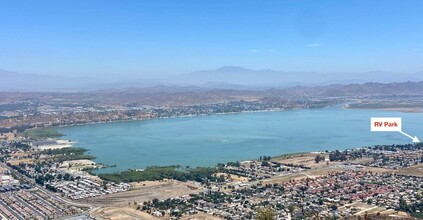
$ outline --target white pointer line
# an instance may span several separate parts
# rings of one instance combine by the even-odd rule
[[[408,137],[413,140],[413,143],[420,143],[420,140],[416,137],[418,136],[413,137],[410,135],[409,135],[406,133],[402,131],[399,131],[400,133]]]

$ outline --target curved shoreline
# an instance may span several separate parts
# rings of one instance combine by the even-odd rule
[[[244,114],[262,113],[271,112],[287,112],[291,111],[312,110],[319,110],[327,108],[336,108],[350,110],[370,110],[368,109],[361,109],[345,108],[345,103],[337,103],[339,104],[330,105],[322,107],[310,108],[295,108],[279,109],[275,109],[250,111],[230,112],[222,113],[200,114],[182,115],[163,117],[154,117],[142,119],[132,119],[124,120],[126,119],[108,121],[94,122],[83,123],[77,124],[65,125],[45,127],[46,128],[62,128],[80,126],[88,125],[105,124],[109,123],[130,122],[144,121],[155,120],[167,119],[182,118],[191,118],[211,116],[229,115]],[[379,110],[378,108],[373,110]]]
[[[391,140],[384,140],[380,138],[373,138],[368,141],[360,140],[351,142],[353,135],[347,139],[348,140],[337,144],[338,139],[332,138],[324,143],[312,140],[304,142],[296,142],[290,141],[286,142],[278,141],[273,144],[266,140],[254,139],[254,142],[242,142],[252,147],[250,153],[233,153],[234,151],[229,149],[229,154],[224,153],[224,159],[220,159],[221,162],[226,161],[241,161],[254,159],[258,155],[269,155],[273,157],[277,157],[281,155],[303,152],[308,152],[323,151],[327,150],[355,148],[363,146],[369,146],[381,143],[382,144],[396,144],[405,143],[399,137]],[[305,114],[314,118],[319,118],[320,112],[325,112],[323,119],[318,119],[318,122],[329,123],[324,118],[329,117],[331,118],[336,115],[337,121],[342,120],[345,114],[345,111],[350,109],[345,109],[338,105],[321,108],[290,110],[277,111],[273,110],[241,112],[234,113],[198,115],[187,115],[171,117],[163,117],[150,119],[169,119],[198,117],[207,116],[211,116],[199,121],[190,119],[181,121],[196,125],[204,124],[207,121],[214,121],[213,117],[219,117],[219,125],[215,126],[225,126],[226,119],[220,115],[243,115],[241,117],[245,119],[250,118],[246,121],[256,121],[255,116],[251,117],[246,114],[258,113],[259,118],[262,116],[272,120],[271,124],[280,124],[274,120],[271,119],[274,118],[273,114],[266,114],[266,112],[281,112],[274,115],[283,115],[288,114],[285,119],[290,118],[292,123],[296,123],[296,115],[303,119],[302,115]],[[101,157],[103,148],[99,148],[99,146],[103,146],[95,143],[102,140],[95,140],[96,134],[90,135],[88,134],[83,136],[83,143],[93,145],[88,148],[94,151],[93,155],[101,155],[95,161],[113,164],[118,164],[119,168],[111,170],[104,170],[100,172],[107,173],[124,170],[128,167],[129,169],[140,168],[145,168],[146,166],[161,165],[179,164],[184,166],[189,165],[193,167],[204,166],[211,167],[219,162],[219,157],[215,157],[212,159],[207,159],[203,163],[199,163],[197,159],[192,160],[188,159],[185,162],[175,155],[174,159],[164,160],[159,158],[167,158],[167,156],[162,156],[158,155],[159,160],[153,161],[146,161],[138,163],[132,162],[132,156],[128,156],[128,161],[131,161],[127,167],[127,163],[123,164],[116,162],[116,159],[109,159],[106,157]],[[132,141],[135,147],[128,148],[134,153],[149,152],[149,157],[156,154],[156,150],[150,151],[148,147],[155,147],[156,143],[160,144],[161,142],[148,142],[144,147],[140,147],[141,150],[137,150],[136,144],[143,144],[143,141],[135,140],[137,141]],[[220,143],[220,139],[216,139],[217,142],[210,139],[211,146],[223,146],[222,149],[226,149],[231,146],[238,147],[240,146],[236,139],[237,133],[229,135],[235,135],[233,140],[236,142],[224,143]],[[363,117],[373,114],[372,111],[360,113],[357,111],[353,111],[351,117],[363,119],[361,124],[366,123]],[[121,148],[125,150],[112,149],[118,145],[114,142],[106,142],[110,144],[103,145],[109,151],[125,151],[126,148]],[[201,148],[201,142],[194,142],[188,139],[189,140],[174,143],[176,144],[188,144],[189,146],[198,144]],[[261,129],[261,134],[256,134],[260,137],[262,133],[265,137],[267,134],[265,128],[267,123],[261,125],[253,129]],[[168,131],[162,127],[156,127],[153,134],[157,134],[157,132],[164,131]],[[292,131],[288,133],[280,133],[276,129],[276,136],[281,136],[277,134],[283,134],[282,136],[293,135]],[[215,152],[212,148],[207,148],[204,150],[213,150],[212,155],[218,155],[221,150],[221,148],[217,149],[219,152]],[[361,132],[357,134],[363,134],[363,138],[369,138],[373,135]],[[138,130],[134,130],[131,132],[126,135],[132,136],[138,134]],[[122,126],[131,121],[125,120],[123,121],[115,121],[116,123],[123,122]],[[245,133],[248,137],[255,134],[256,130],[253,130],[252,133]],[[83,132],[84,134],[92,128],[87,126]],[[166,144],[165,149],[175,149],[173,148],[167,148],[173,144]],[[267,148],[254,149],[259,146],[260,144]],[[216,136],[217,138],[222,137],[223,139],[230,134],[223,133],[227,136]],[[229,126],[237,126],[232,123],[239,123],[235,121],[228,125]],[[181,126],[188,126],[184,124],[176,125],[181,129]],[[153,135],[152,138],[160,138],[160,133],[159,136]],[[96,126],[94,127],[99,129],[103,126]],[[283,128],[284,131],[289,131],[290,129]],[[131,120],[135,122],[144,120]],[[272,138],[274,134],[268,133]],[[78,140],[78,135],[73,137]],[[118,132],[117,135],[121,135],[123,133]],[[186,150],[182,150],[182,154],[186,152]],[[81,129],[79,128],[75,128],[75,131]],[[192,152],[199,152],[199,150],[195,150]],[[110,125],[113,126],[121,126],[120,124],[118,125]],[[72,131],[68,134],[72,136]],[[304,124],[310,126],[313,124]],[[340,126],[335,126],[336,128],[340,128]],[[209,139],[201,139],[206,141]],[[239,150],[243,148],[235,148]],[[75,126],[65,126],[68,127],[73,127]],[[335,134],[335,137],[340,134]],[[143,122],[139,124],[142,126]],[[140,136],[149,137],[145,135]],[[277,137],[280,139],[284,137]],[[331,122],[335,123],[332,119]],[[259,112],[265,112],[262,114]],[[127,132],[124,129],[123,132]],[[169,123],[173,124],[172,121]],[[194,130],[189,130],[190,132]],[[201,140],[197,138],[196,140]],[[157,123],[162,124],[156,121]],[[377,110],[375,114],[377,114]],[[148,160],[150,159],[144,158]],[[292,112],[294,113],[287,113]]]
[[[43,128],[63,128],[80,126],[89,125],[106,124],[110,123],[129,122],[145,121],[154,120],[170,119],[179,118],[192,118],[210,116],[230,115],[243,114],[257,113],[272,112],[281,112],[297,110],[311,110],[311,108],[294,108],[290,109],[270,110],[248,111],[235,112],[221,113],[204,114],[190,115],[180,115],[176,116],[160,117],[156,117],[141,119],[132,119],[124,120],[126,119],[108,121],[94,122],[82,123],[78,124],[64,125],[45,127]],[[326,108],[332,106],[326,106],[328,107],[318,108],[313,108],[316,109],[321,109]]]
[[[105,124],[111,123],[128,122],[144,121],[155,120],[167,119],[180,118],[190,118],[210,116],[228,115],[243,114],[257,113],[270,112],[285,112],[289,111],[308,110],[313,110],[329,108],[334,108],[339,107],[340,109],[351,110],[377,110],[390,112],[413,113],[423,113],[422,111],[408,111],[405,109],[399,108],[401,109],[391,108],[359,108],[351,107],[344,103],[332,105],[316,108],[301,108],[279,109],[262,110],[252,111],[248,111],[232,112],[222,113],[200,114],[182,115],[162,117],[155,117],[140,119],[124,119],[107,121],[93,122],[82,123],[65,125],[53,126],[43,127],[46,128],[62,128],[80,126],[88,125]]]

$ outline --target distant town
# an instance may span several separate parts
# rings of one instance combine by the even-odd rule
[[[209,89],[204,91],[199,88],[193,91],[184,87],[163,87],[147,89],[131,89],[120,91],[104,91],[81,93],[60,93],[0,92],[0,132],[11,132],[15,130],[22,132],[30,128],[60,126],[128,120],[143,120],[157,118],[219,114],[259,111],[280,111],[294,109],[302,109],[319,108],[341,104],[348,108],[363,108],[392,110],[408,112],[422,112],[423,92],[418,89],[423,87],[423,82],[406,82],[408,83],[386,84],[368,83],[370,84],[333,85],[322,87],[296,87],[284,89],[270,89],[262,91],[240,90],[229,90]]]

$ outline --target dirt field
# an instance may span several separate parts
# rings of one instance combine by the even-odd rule
[[[372,167],[364,167],[363,169],[364,171],[368,171],[376,173],[392,173],[395,171],[391,169],[382,168]]]
[[[353,164],[358,164],[363,165],[371,162],[375,160],[372,158],[364,157],[362,158],[351,161],[349,161]]]
[[[281,176],[274,176],[269,179],[262,180],[260,181],[252,182],[252,184],[254,184],[258,182],[263,182],[261,183],[266,184],[283,183],[292,180],[299,180],[309,178],[314,178],[320,176],[325,175],[332,172],[342,171],[343,170],[341,167],[331,166],[329,167],[324,167],[316,168],[306,171],[299,173],[295,173],[287,175]]]
[[[132,205],[124,207],[111,207],[101,208],[92,212],[91,214],[97,217],[100,217],[104,219],[111,220],[135,220],[133,219],[142,220],[152,220],[169,219],[169,216],[159,218],[138,210],[136,210],[136,206]],[[185,220],[221,220],[221,218],[204,213],[200,213],[194,215],[186,216],[181,219]]]
[[[260,182],[264,184],[270,184],[287,182],[291,180],[298,180],[308,178],[306,177],[308,176],[303,173],[295,173],[297,174],[292,174],[284,176],[275,176],[269,179],[262,180],[258,181],[251,182],[252,185],[256,184]]]
[[[100,217],[104,219],[113,220],[131,220],[135,219],[148,220],[160,220],[160,218],[158,218],[138,210],[137,211],[135,207],[127,206],[129,207],[113,207],[101,208],[91,213],[93,215],[97,217]]]
[[[245,183],[243,182],[248,182],[248,178],[246,177],[244,177],[236,175],[224,173],[217,173],[216,176],[218,177],[222,175],[226,177],[224,178],[229,178],[231,179],[233,183],[241,182]]]
[[[370,218],[367,219],[410,219],[408,214],[403,212],[396,211],[391,209],[387,209],[380,207],[359,202],[355,202],[339,208],[341,210],[345,209],[347,207],[353,207],[358,209],[359,211],[355,214],[356,218],[352,217],[347,219],[362,219],[364,215],[366,215]]]
[[[401,169],[395,172],[396,174],[403,175],[412,176],[423,177],[423,164],[418,164],[420,165],[417,165]]]
[[[17,139],[17,137],[15,133],[9,132],[11,133],[1,133],[0,136],[0,140],[7,140],[12,141]]]
[[[233,174],[229,175],[232,180],[232,182],[241,182],[245,183],[248,182],[248,179],[249,178],[236,175],[231,175]]]
[[[39,159],[37,160],[29,158],[23,158],[29,156],[33,154],[33,152],[30,153],[26,152],[19,152],[11,154],[12,157],[16,157],[19,159],[14,159],[7,161],[13,165],[18,165],[20,163],[32,164],[36,162],[42,161],[45,159]]]
[[[196,214],[191,216],[187,216],[181,219],[186,220],[220,220],[223,218],[219,218],[215,216],[209,215],[211,214],[202,213],[200,214]]]
[[[298,180],[308,178],[312,178],[328,174],[333,172],[342,171],[343,169],[339,167],[334,167],[330,166],[332,167],[325,167],[314,169],[313,169],[299,173],[296,173],[284,176],[275,176],[269,179],[263,180],[263,183],[281,183],[286,182],[292,180]]]
[[[301,165],[313,168],[316,167],[318,167],[326,165],[324,162],[316,163],[315,160],[316,155],[320,155],[318,154],[310,153],[302,153],[304,154],[299,154],[286,156],[273,158],[272,161],[289,164]],[[321,155],[326,157],[324,158],[328,158],[328,155],[324,154],[319,154]]]
[[[120,219],[127,220],[131,219],[154,220],[161,219],[140,211],[136,210],[140,203],[151,200],[155,198],[162,199],[196,193],[204,190],[194,183],[188,182],[180,182],[173,180],[166,180],[164,181],[147,181],[131,183],[132,188],[130,191],[99,197],[84,201],[84,202],[103,207],[93,212],[92,214],[105,219],[116,220]],[[198,215],[198,218],[190,218],[193,219],[201,219],[208,220],[206,219],[214,220],[209,216]]]
[[[8,161],[10,164],[14,165],[18,165],[20,163],[28,164],[32,164],[36,161],[33,159],[18,159],[16,160],[12,160]]]
[[[299,154],[289,155],[273,158],[272,161],[288,164],[302,165],[306,167],[309,167],[313,169],[316,168],[326,167],[328,166],[326,162],[322,161],[316,164],[315,157],[318,155],[324,156],[327,160],[329,158],[329,154],[323,153],[322,154],[316,153],[303,153]],[[338,165],[342,164],[342,162],[329,162],[329,165]]]
[[[322,161],[318,163],[315,162],[315,157],[318,155],[324,156],[327,160],[329,158],[329,154],[323,153],[322,154],[316,153],[302,153],[300,154],[288,155],[280,157],[273,158],[272,161],[289,164],[302,165],[306,167],[309,167],[313,169],[316,168],[326,167],[328,166],[326,162]],[[350,163],[355,164],[360,164],[362,165],[367,163],[373,161],[373,158],[361,158],[355,160],[349,161]],[[329,166],[338,165],[340,165],[344,162],[340,162],[336,161],[337,162],[329,162]]]
[[[140,203],[154,199],[154,198],[163,199],[191,194],[200,192],[204,190],[197,185],[193,183],[187,182],[180,182],[172,180],[168,180],[166,181],[150,181],[135,183],[130,184],[134,187],[130,191],[102,196],[91,199],[83,202],[92,204],[98,206],[111,206],[122,207],[126,206],[135,202]]]

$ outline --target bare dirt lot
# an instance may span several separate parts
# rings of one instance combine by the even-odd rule
[[[391,209],[387,209],[373,205],[369,205],[364,203],[359,202],[355,202],[342,207],[339,207],[340,210],[344,209],[347,207],[353,207],[357,209],[359,211],[353,216],[346,219],[364,219],[364,216],[367,216],[367,219],[411,219],[407,213],[396,211]]]
[[[32,164],[36,161],[33,159],[18,159],[14,160],[11,160],[7,162],[13,165],[17,165],[21,163],[28,164]]]
[[[216,176],[218,177],[222,175],[231,180],[232,183],[243,182],[243,183],[248,182],[248,178],[247,177],[243,177],[238,175],[229,174],[225,173],[217,173]]]
[[[223,219],[221,218],[204,213],[198,213],[200,214],[196,214],[191,216],[187,216],[181,219],[188,220],[219,220]]]
[[[164,181],[148,181],[136,183],[131,184],[133,188],[130,191],[107,195],[87,200],[84,202],[99,206],[126,206],[135,202],[140,203],[151,200],[155,198],[164,199],[196,193],[203,191],[204,190],[194,183],[188,182],[180,182],[172,180],[168,180]]]
[[[103,218],[103,219],[116,220],[131,220],[135,219],[148,220],[159,220],[160,218],[155,217],[144,212],[136,210],[136,208],[128,206],[129,207],[111,207],[101,208],[91,213],[92,215]]]
[[[15,133],[9,132],[11,133],[0,133],[0,140],[7,140],[12,141],[17,139],[17,135]]]
[[[369,167],[364,167],[363,169],[364,171],[368,171],[376,173],[393,173],[394,171],[395,170],[385,168]]]
[[[94,211],[91,214],[97,217],[100,217],[104,219],[111,220],[135,220],[133,219],[142,220],[151,220],[170,219],[169,216],[160,217],[156,217],[145,212],[140,211],[136,209],[135,205],[129,205],[125,207],[111,207],[101,208]],[[221,218],[204,213],[199,213],[194,215],[185,216],[181,219],[186,220],[221,220]]]
[[[315,158],[318,155],[325,156],[323,157],[327,158],[330,156],[327,154],[307,153],[300,153],[302,154],[287,155],[273,158],[272,161],[278,162],[281,163],[290,164],[301,165],[312,168],[324,166],[327,164],[323,161],[319,163],[316,163]]]
[[[276,157],[271,160],[273,161],[286,164],[288,164],[301,165],[306,167],[310,167],[311,169],[324,167],[337,165],[341,165],[342,163],[343,162],[337,161],[333,162],[335,161],[330,162],[326,161],[321,161],[317,164],[315,159],[317,155],[323,156],[326,160],[329,158],[329,154],[325,153],[298,153],[298,154],[279,156],[281,157]]]
[[[423,164],[418,164],[420,165],[417,165],[401,169],[395,172],[397,174],[401,175],[412,176],[423,177]]]
[[[333,162],[335,161],[330,162],[322,161],[318,163],[316,163],[315,159],[317,155],[323,156],[325,159],[329,159],[329,154],[325,153],[302,153],[298,154],[288,155],[273,158],[272,161],[288,164],[301,165],[315,169],[313,168],[327,167],[329,163],[330,166],[336,165],[340,165],[344,162],[337,161]],[[373,161],[373,158],[362,158],[354,160],[348,162],[355,164],[365,164],[370,162]]]
[[[373,162],[374,160],[373,158],[365,157],[362,158],[351,161],[349,161],[353,164],[357,164],[364,165],[368,163]]]
[[[32,164],[46,160],[45,158],[34,159],[30,158],[34,153],[35,152],[17,152],[12,154],[11,153],[11,157],[16,159],[12,159],[7,162],[11,163],[13,165],[18,165],[19,163]]]

